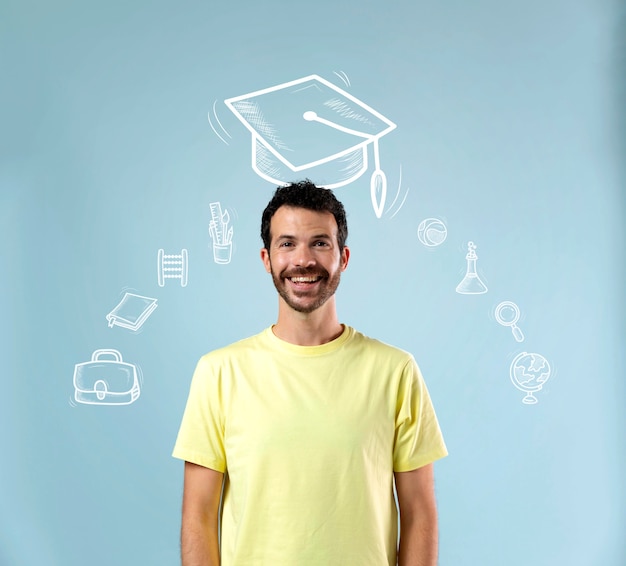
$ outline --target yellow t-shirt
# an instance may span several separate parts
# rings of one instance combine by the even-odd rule
[[[278,339],[269,328],[259,334],[203,356],[197,365],[173,456],[226,474],[221,522],[221,564],[227,566],[396,566],[397,514],[393,493],[393,471],[410,471],[445,456],[447,452],[425,384],[412,355],[366,336],[347,326],[338,338],[321,346],[297,346]]]

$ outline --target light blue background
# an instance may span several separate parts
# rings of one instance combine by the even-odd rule
[[[451,454],[436,466],[441,535],[440,563],[445,566],[619,566],[626,563],[625,530],[624,246],[623,135],[624,18],[619,4],[599,0],[318,2],[7,1],[0,8],[1,93],[0,168],[2,251],[1,292],[3,323],[0,428],[0,563],[4,565],[176,565],[183,465],[170,457],[195,362],[205,352],[261,330],[276,319],[276,293],[258,258],[260,213],[274,189],[250,169],[250,136],[223,104],[223,99],[317,73],[371,105],[399,126],[381,141],[381,157],[390,182],[390,203],[401,177],[405,206],[376,219],[369,200],[369,174],[336,192],[349,212],[352,259],[338,292],[339,318],[365,333],[414,352],[425,374]],[[143,372],[142,396],[129,407],[71,406],[73,369],[97,348],[116,348]],[[509,378],[509,363],[521,351],[540,352],[554,368],[535,406],[525,406]],[[138,334],[107,326],[105,318],[126,289],[158,298],[159,306]],[[208,233],[209,203],[218,201],[232,212],[236,248],[230,265],[213,264]],[[157,286],[156,255],[159,247],[172,254],[189,249],[189,285]],[[464,273],[467,240],[477,242],[478,264],[490,292],[465,297],[454,292]],[[526,341],[520,345],[493,317],[493,308],[504,299],[518,303]],[[449,235],[443,245],[429,250],[417,239],[418,222],[432,215],[446,220]],[[228,147],[213,134],[206,118],[217,99],[217,113],[231,136]],[[348,89],[334,73],[342,71],[351,79]]]

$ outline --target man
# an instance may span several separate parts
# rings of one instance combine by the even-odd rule
[[[184,566],[396,566],[435,566],[437,559],[437,521],[432,462],[447,453],[422,376],[411,354],[366,337],[338,321],[334,295],[350,256],[344,207],[331,192],[305,181],[278,189],[262,215],[262,261],[279,294],[278,322],[259,334],[203,356],[196,369],[173,456],[185,460],[181,545]],[[400,544],[397,552],[397,513],[393,492],[394,478],[400,511]]]

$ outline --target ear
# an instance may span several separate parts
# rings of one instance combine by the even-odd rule
[[[350,254],[350,249],[346,246],[344,246],[344,247],[341,254],[340,261],[340,267],[341,271],[345,271],[348,265]]]
[[[271,273],[271,266],[269,252],[266,248],[262,248],[260,252],[260,256],[263,262],[265,269],[268,273]]]

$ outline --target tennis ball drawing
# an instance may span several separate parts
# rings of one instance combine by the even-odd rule
[[[418,225],[418,238],[422,244],[428,247],[434,247],[443,243],[447,236],[447,229],[444,223],[440,220],[436,218],[426,218]]]

